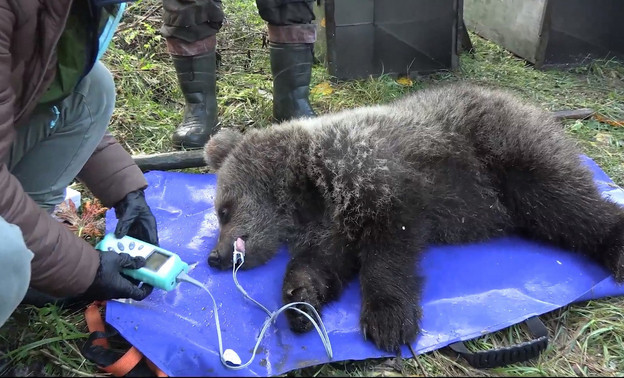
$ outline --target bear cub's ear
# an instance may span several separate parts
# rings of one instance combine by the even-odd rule
[[[231,151],[237,146],[244,135],[237,130],[231,129],[221,129],[220,131],[211,137],[204,147],[204,158],[209,168],[215,171],[217,171]]]

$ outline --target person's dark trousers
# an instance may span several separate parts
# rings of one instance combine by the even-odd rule
[[[172,142],[175,148],[202,148],[208,140],[218,129],[218,117],[216,77],[216,58],[215,54],[216,40],[216,35],[223,23],[223,14],[221,1],[215,0],[163,0],[163,24],[160,30],[161,34],[166,38],[168,52],[171,56],[185,104],[182,122],[177,127],[172,136]]]
[[[175,148],[201,148],[218,129],[218,119],[216,73],[215,60],[216,34],[222,26],[223,16],[221,2],[216,0],[163,0],[164,12],[161,34],[166,38],[168,50],[171,55],[185,101],[185,108],[183,120],[173,133],[172,140]],[[293,118],[315,115],[309,102],[309,89],[313,59],[313,47],[316,37],[312,0],[291,1],[277,0],[256,0],[260,15],[268,24],[268,30],[271,66],[273,78],[273,117],[277,122]]]

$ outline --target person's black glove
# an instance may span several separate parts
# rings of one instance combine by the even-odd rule
[[[137,281],[121,273],[123,269],[139,269],[145,265],[145,258],[141,257],[132,257],[126,253],[117,253],[113,251],[98,251],[100,254],[100,264],[93,282],[85,292],[80,297],[84,300],[104,300],[130,298],[137,300],[143,300],[152,292],[153,286],[145,284],[139,287]]]
[[[118,221],[115,232],[115,238],[121,238],[127,235],[132,237],[157,246],[159,245],[156,220],[150,208],[146,202],[143,190],[138,190],[129,193],[119,202],[114,206],[116,215]]]

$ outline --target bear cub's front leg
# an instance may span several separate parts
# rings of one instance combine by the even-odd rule
[[[326,256],[322,258],[314,253],[297,254],[288,264],[282,290],[283,303],[306,302],[312,305],[320,315],[322,307],[327,303],[339,297],[346,282],[355,276],[356,270],[356,265],[353,260],[342,259],[340,255]],[[306,316],[294,310],[288,310],[286,314],[292,331],[300,333],[309,331],[314,327]],[[299,305],[298,308],[314,318],[311,310],[306,306]]]
[[[387,293],[389,295],[367,295],[363,300],[360,322],[363,334],[373,342],[379,348],[387,351],[394,352],[398,350],[401,345],[408,344],[415,340],[420,331],[419,323],[422,312],[420,306],[414,299],[414,294],[411,296],[405,296]]]
[[[422,290],[422,283],[420,278],[415,275],[415,259],[404,256],[388,256],[377,249],[377,251],[368,251],[364,256],[360,273],[360,281],[362,293],[362,303],[360,323],[364,336],[374,342],[378,348],[393,352],[397,351],[401,345],[413,342],[420,332],[419,324],[422,314],[420,303],[420,294]]]

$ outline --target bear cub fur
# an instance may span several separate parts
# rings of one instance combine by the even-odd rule
[[[311,118],[292,120],[264,129],[251,130],[244,135],[228,128],[220,131],[205,146],[205,162],[219,174],[215,204],[220,227],[219,242],[208,258],[211,266],[226,269],[232,268],[232,243],[239,237],[245,241],[245,269],[266,263],[284,242],[292,255],[285,274],[282,293],[284,302],[306,301],[318,310],[339,296],[346,283],[359,274],[362,297],[360,320],[362,334],[384,350],[393,351],[415,340],[419,332],[421,279],[417,267],[420,254],[430,244],[475,242],[512,233],[589,255],[608,269],[620,283],[624,278],[624,208],[602,198],[595,186],[591,173],[581,162],[578,149],[551,114],[500,90],[462,83],[421,90],[388,104],[357,108]],[[294,311],[286,312],[292,331],[307,332],[313,327],[303,315]]]

